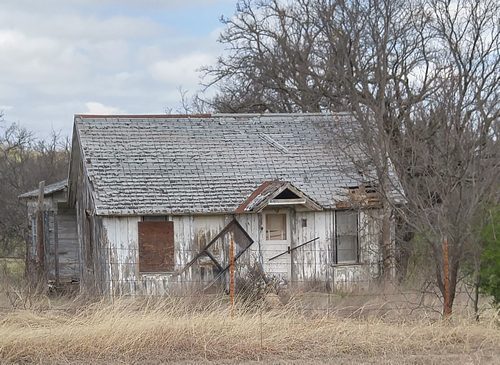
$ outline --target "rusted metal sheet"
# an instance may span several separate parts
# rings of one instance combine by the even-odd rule
[[[174,261],[174,227],[173,222],[166,221],[162,222],[138,222],[139,256],[139,272],[169,272],[173,271],[175,266]]]

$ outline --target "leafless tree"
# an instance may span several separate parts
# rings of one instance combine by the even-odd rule
[[[487,203],[498,204],[499,168],[497,125],[498,121],[499,33],[499,5],[492,1],[465,1],[430,0],[413,9],[393,1],[372,2],[362,11],[351,3],[345,12],[355,22],[347,25],[344,31],[354,48],[346,47],[345,72],[338,75],[345,83],[343,89],[360,128],[356,130],[356,138],[361,137],[369,161],[367,174],[374,171],[387,207],[391,201],[390,196],[397,187],[390,178],[391,164],[394,163],[402,184],[401,194],[406,194],[405,206],[394,206],[419,238],[428,244],[435,267],[435,281],[443,299],[443,314],[451,315],[457,284],[460,279],[460,265],[470,259],[477,263],[480,250],[477,225]],[[391,250],[384,250],[384,260],[390,260]],[[388,221],[384,214],[383,235]],[[363,24],[356,32],[356,24]]]
[[[212,102],[213,108],[220,112],[313,112],[340,107],[332,96],[337,94],[337,85],[335,81],[334,62],[337,54],[336,43],[328,42],[327,35],[319,19],[333,12],[337,5],[330,1],[299,0],[292,3],[278,0],[266,1],[243,0],[238,3],[237,11],[234,17],[223,19],[226,28],[219,40],[228,47],[230,53],[219,58],[217,65],[205,68],[207,82],[205,86],[217,85],[219,92]]]
[[[50,138],[46,140],[37,139],[32,132],[15,124],[1,126],[0,145],[0,255],[22,254],[27,230],[27,222],[25,209],[18,199],[18,195],[35,188],[40,180],[44,180],[50,183],[63,179],[67,176],[67,168],[69,157],[69,141],[63,138],[57,133],[53,132]]]
[[[499,23],[499,4],[493,0],[349,0],[253,1],[240,1],[235,17],[224,20],[226,28],[220,39],[229,49],[228,54],[220,57],[216,65],[205,69],[208,79],[207,86],[217,86],[219,93],[211,102],[216,110],[226,112],[302,112],[329,110],[350,110],[357,122],[355,138],[362,141],[367,159],[360,164],[378,185],[379,192],[384,199],[383,238],[385,272],[390,274],[394,259],[394,253],[389,242],[389,227],[391,194],[398,189],[405,195],[407,204],[393,207],[421,240],[427,242],[435,268],[435,281],[444,300],[443,313],[451,313],[461,263],[472,253],[477,256],[477,237],[474,226],[486,202],[498,203],[495,189],[498,185]],[[397,171],[401,185],[397,184],[390,177],[392,171]]]
[[[456,1],[432,0],[427,3],[431,20],[430,26],[435,33],[435,42],[440,45],[434,68],[440,70],[432,82],[435,91],[416,107],[411,119],[412,123],[405,130],[402,147],[393,151],[405,158],[397,160],[403,181],[404,189],[408,197],[407,218],[430,245],[435,262],[437,283],[444,301],[443,314],[451,314],[461,265],[467,260],[477,261],[480,248],[477,227],[488,204],[499,204],[498,187],[500,183],[500,161],[498,141],[500,61],[500,3],[489,0],[480,1],[466,0]]]
[[[227,27],[220,40],[230,46],[230,56],[221,57],[216,67],[206,68],[207,75],[212,77],[211,82],[219,85],[220,93],[213,101],[215,109],[221,111],[285,112],[335,110],[351,110],[361,123],[364,143],[371,151],[364,151],[371,157],[381,189],[390,190],[386,179],[389,168],[389,151],[391,143],[400,144],[403,121],[409,117],[412,105],[427,95],[430,74],[429,32],[427,28],[428,17],[418,4],[399,0],[385,1],[337,1],[305,0],[291,3],[276,0],[259,2],[247,1],[240,2],[236,17],[224,20]],[[394,252],[390,237],[390,210],[386,204],[383,224],[384,270],[389,280],[394,274]],[[373,133],[373,124],[364,122],[369,119],[375,122],[380,133]]]
[[[379,1],[352,1],[339,3],[336,18],[335,31],[330,31],[330,42],[335,42],[340,50],[336,78],[341,85],[342,95],[357,122],[354,138],[361,141],[367,161],[355,161],[359,170],[365,170],[364,174],[377,183],[379,192],[384,198],[382,224],[382,238],[383,264],[386,282],[394,278],[396,252],[391,240],[390,231],[391,221],[390,196],[395,188],[391,182],[391,158],[402,145],[402,137],[407,124],[411,123],[411,116],[415,106],[432,93],[431,82],[436,71],[431,69],[435,50],[429,45],[432,35],[428,27],[429,19],[420,2],[411,2],[395,0],[383,0]],[[332,22],[323,17],[321,21],[327,26]]]

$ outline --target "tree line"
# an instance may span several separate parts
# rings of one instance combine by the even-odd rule
[[[25,243],[29,236],[28,224],[25,205],[19,201],[18,195],[37,188],[39,182],[43,180],[48,184],[59,181],[67,177],[69,158],[69,140],[53,131],[48,139],[37,138],[33,132],[15,123],[8,123],[0,114],[0,247],[0,257],[7,256],[24,257],[25,251]]]

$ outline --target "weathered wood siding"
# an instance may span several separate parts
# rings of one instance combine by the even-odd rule
[[[64,194],[59,192],[54,194],[49,195],[44,198],[44,231],[45,267],[48,280],[63,283],[75,282],[79,280],[80,273],[79,248],[77,234],[75,210],[61,207],[65,205],[66,198]],[[37,237],[35,215],[37,205],[36,201],[32,200],[28,202],[28,217],[32,231],[30,243],[30,256],[34,259],[37,255]]]
[[[287,250],[266,241],[262,221],[265,214],[238,214],[236,218],[249,235],[254,239],[254,243],[249,251],[243,255],[238,263],[238,267],[242,268],[255,262],[260,263],[268,276],[276,278],[286,285],[328,288],[347,290],[357,287],[369,285],[379,274],[379,246],[380,232],[379,211],[373,210],[359,213],[359,225],[360,263],[351,265],[335,265],[333,260],[335,216],[334,211],[310,212],[298,212],[289,209],[290,246],[294,247],[318,237],[315,241],[279,258],[278,264],[268,260],[273,256]],[[106,268],[101,278],[103,291],[116,296],[125,295],[160,295],[173,294],[192,289],[198,289],[212,282],[217,271],[210,259],[202,258],[182,274],[176,274],[234,218],[229,215],[215,215],[211,216],[178,216],[168,217],[174,224],[175,267],[173,273],[139,273],[138,252],[138,224],[143,217],[102,217],[102,228],[100,232],[100,261],[99,265]],[[228,264],[228,237],[217,241],[210,250],[214,257],[224,266]],[[246,274],[244,269],[239,271],[240,275]]]
[[[140,273],[138,261],[138,223],[143,218],[139,217],[103,217],[103,227],[106,237],[105,242],[109,263],[107,290],[115,295],[161,295],[183,291],[209,284],[214,278],[216,272],[214,265],[205,258],[201,258],[198,264],[192,266],[180,275],[175,275],[171,273]],[[231,216],[216,215],[212,216],[175,216],[170,218],[174,224],[174,241],[175,263],[174,272],[178,272],[230,222]],[[226,238],[215,243],[210,250],[219,262],[227,264],[227,252],[228,242]]]
[[[70,195],[68,198],[68,205],[75,210],[76,214],[78,245],[78,255],[80,263],[80,270],[79,274],[80,280],[80,291],[95,294],[99,294],[107,291],[108,273],[108,264],[109,260],[106,249],[106,236],[103,232],[102,227],[102,217],[95,215],[95,203],[93,199],[93,189],[87,174],[84,170],[84,165],[81,159],[81,154],[79,142],[74,137],[72,147],[72,160],[70,172],[70,182],[74,185],[70,187]]]
[[[74,210],[67,209],[63,210],[60,209],[56,215],[58,248],[58,257],[59,276],[65,281],[79,281],[79,261],[76,216]]]
[[[334,238],[334,211],[324,211],[320,212],[297,212],[295,216],[295,223],[293,233],[293,248],[316,238],[320,238],[292,252],[292,281],[298,284],[311,285],[327,283],[333,269],[332,265]],[[304,219],[306,227],[301,226]]]

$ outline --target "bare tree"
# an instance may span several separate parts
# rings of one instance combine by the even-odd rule
[[[369,157],[367,174],[374,172],[386,205],[391,202],[390,196],[397,187],[390,178],[391,164],[395,164],[407,202],[404,206],[394,206],[416,234],[428,244],[435,267],[435,281],[443,299],[443,314],[451,314],[459,276],[460,264],[471,257],[477,259],[480,249],[476,225],[486,202],[498,203],[496,190],[500,182],[498,170],[499,158],[495,123],[498,123],[499,31],[499,5],[492,1],[465,1],[432,0],[413,7],[394,0],[367,2],[351,2],[343,9],[346,42],[344,72],[339,72],[339,79],[345,83],[343,89],[359,126],[356,137],[362,139],[365,155]],[[389,209],[384,215],[382,232],[386,236]],[[385,248],[384,261],[390,262],[392,253]]]
[[[393,206],[418,238],[428,243],[429,253],[435,264],[434,280],[444,300],[443,313],[450,314],[462,264],[469,253],[478,254],[474,225],[485,202],[497,203],[498,170],[499,22],[499,4],[493,0],[352,0],[348,1],[302,0],[297,2],[240,0],[234,18],[224,20],[226,28],[220,39],[229,48],[229,53],[220,57],[216,65],[205,69],[208,79],[207,86],[216,86],[220,92],[211,102],[216,110],[226,112],[303,112],[329,110],[350,110],[358,125],[355,138],[362,142],[367,160],[361,163],[369,177],[374,180],[384,201],[383,238],[385,272],[389,280],[393,276],[394,252],[389,242],[391,193],[398,189],[406,196],[407,205]],[[390,174],[396,170],[403,186],[395,184]]]
[[[240,3],[235,17],[224,21],[227,27],[220,40],[231,47],[230,56],[221,57],[217,65],[206,70],[211,82],[219,85],[220,93],[213,101],[215,109],[221,111],[293,112],[298,111],[351,110],[362,127],[357,138],[363,140],[370,150],[364,152],[371,158],[379,188],[390,192],[388,177],[391,144],[400,145],[403,122],[409,118],[413,105],[424,98],[429,91],[430,69],[429,33],[427,27],[428,17],[418,5],[401,0],[373,1],[337,1],[305,0],[291,3],[276,0],[259,2],[245,1]],[[385,203],[383,224],[384,272],[388,280],[394,278],[394,251],[390,235],[390,207]],[[374,127],[381,133],[374,133]]]
[[[22,193],[35,188],[40,180],[46,180],[49,184],[67,177],[67,168],[69,157],[69,141],[63,138],[57,133],[53,132],[50,138],[46,140],[36,139],[32,132],[15,124],[7,126],[2,126],[2,131],[0,137],[0,185],[1,189],[0,198],[0,254],[19,254],[23,252],[27,229],[27,222],[25,210],[17,197]]]
[[[332,96],[337,94],[334,69],[337,51],[335,43],[329,42],[319,19],[334,11],[336,4],[330,1],[299,0],[292,3],[278,0],[268,1],[243,0],[238,3],[236,16],[222,20],[226,27],[219,40],[230,50],[228,55],[220,57],[215,66],[205,68],[207,82],[205,86],[217,85],[219,92],[212,102],[213,108],[220,112],[313,112],[340,107]]]
[[[464,0],[458,2],[445,0],[431,0],[428,4],[430,9],[431,25],[439,51],[435,69],[440,70],[433,81],[435,92],[418,105],[411,119],[412,123],[405,131],[402,148],[393,151],[405,158],[398,160],[400,170],[407,172],[402,175],[404,188],[408,198],[406,216],[431,247],[435,263],[436,280],[443,299],[443,311],[445,315],[451,314],[457,283],[460,279],[460,265],[469,259],[477,263],[481,250],[477,226],[488,204],[498,204],[498,187],[500,183],[500,161],[498,139],[500,56],[500,6],[496,1],[486,0],[482,1]]]
[[[336,31],[331,31],[330,41],[338,44],[337,49],[341,50],[336,75],[345,100],[360,127],[355,129],[356,139],[361,141],[365,156],[369,159],[368,163],[363,163],[358,169],[369,168],[365,172],[378,186],[378,191],[384,198],[382,224],[382,238],[383,264],[386,281],[392,281],[395,276],[395,248],[391,241],[390,227],[391,217],[390,196],[396,187],[390,180],[393,152],[402,146],[402,137],[407,124],[411,123],[411,116],[415,106],[424,100],[432,92],[431,83],[433,73],[430,69],[434,55],[429,43],[432,36],[427,27],[429,20],[420,3],[395,0],[340,2],[337,14]],[[332,22],[324,17],[320,20],[327,26]]]

